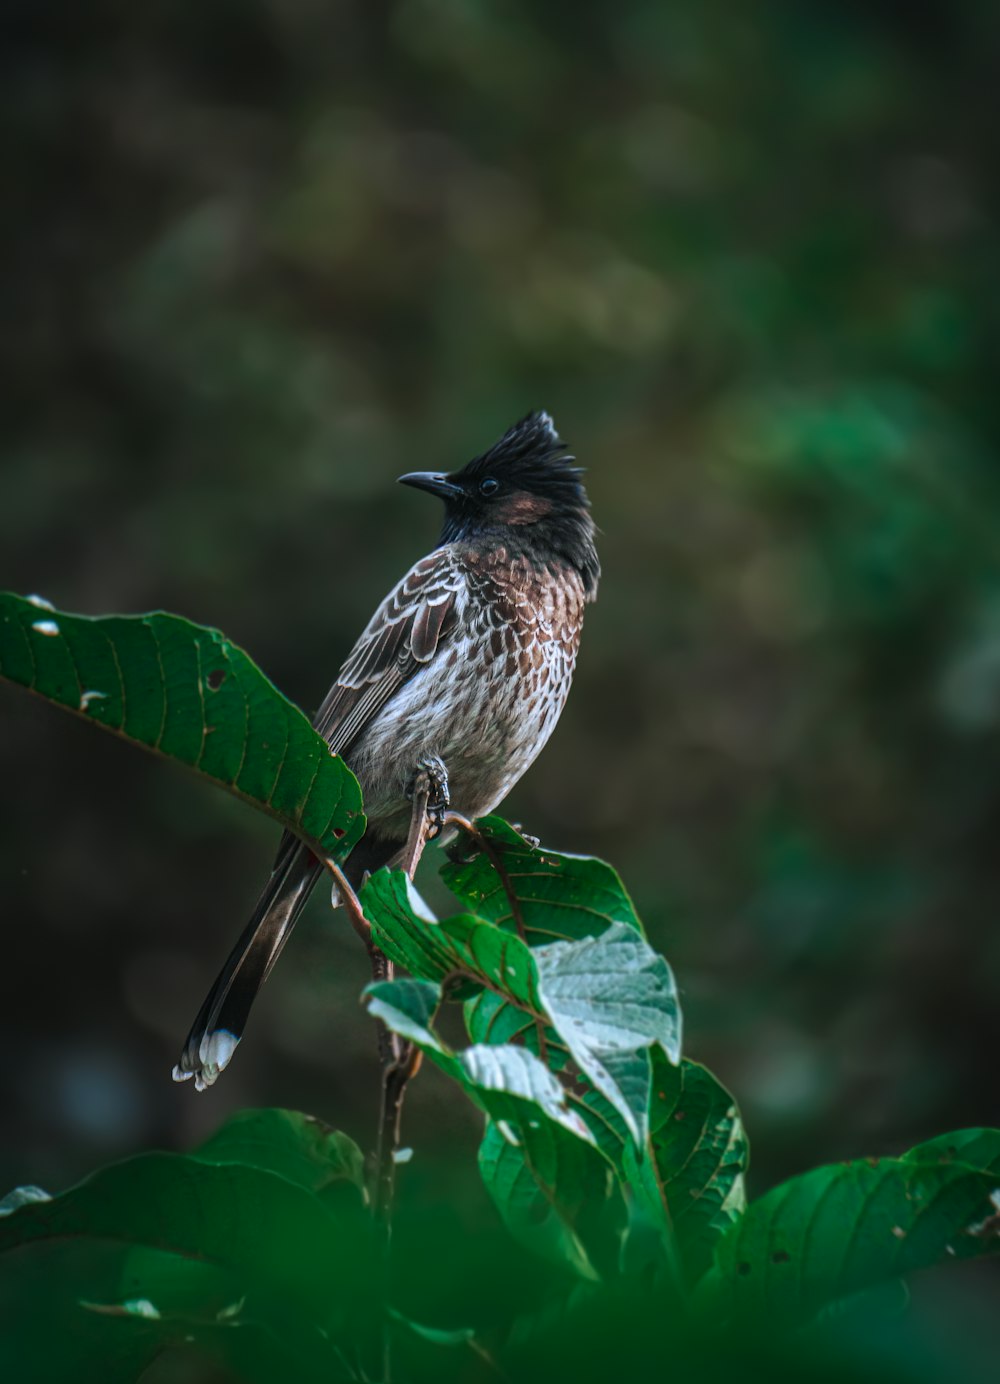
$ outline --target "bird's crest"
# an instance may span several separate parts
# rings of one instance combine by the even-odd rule
[[[566,445],[561,438],[549,413],[542,410],[531,413],[516,423],[486,452],[470,461],[464,469],[466,474],[474,475],[495,470],[500,472],[549,463],[553,471],[575,476],[581,472],[570,464],[576,459],[567,453]]]

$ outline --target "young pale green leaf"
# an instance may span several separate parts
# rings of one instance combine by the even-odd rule
[[[216,1164],[236,1163],[277,1173],[299,1186],[318,1195],[337,1184],[349,1183],[366,1199],[364,1156],[356,1144],[346,1135],[327,1126],[314,1117],[285,1109],[247,1109],[235,1114],[192,1155],[200,1161]]]
[[[442,1054],[448,1052],[433,1030],[434,1017],[442,1001],[440,986],[436,982],[406,978],[401,978],[390,981],[377,981],[367,986],[361,995],[370,1014],[396,1033],[419,1046],[425,1053],[436,1052]]]
[[[512,1235],[528,1249],[553,1262],[567,1266],[583,1278],[597,1281],[598,1277],[576,1225],[581,1212],[606,1200],[611,1192],[611,1168],[595,1148],[549,1120],[538,1122],[513,1141],[509,1133],[490,1121],[479,1150],[479,1169],[486,1187]]]
[[[470,861],[445,864],[440,875],[448,887],[474,914],[520,936],[532,946],[596,936],[617,922],[641,934],[641,926],[630,898],[615,870],[600,859],[558,853],[546,848],[535,847],[500,817],[492,816],[477,821],[476,828],[497,858],[495,862],[486,851],[479,850]]]
[[[323,854],[341,857],[360,839],[365,825],[358,782],[298,709],[278,691],[242,650],[217,631],[159,611],[140,616],[91,618],[59,612],[40,600],[0,592],[0,675],[135,743],[184,764],[271,815]]]
[[[533,1053],[522,1047],[474,1046],[457,1053],[450,1050],[430,1026],[441,997],[439,987],[427,981],[399,980],[372,983],[363,993],[371,1014],[416,1045],[443,1071],[454,1080],[486,1114],[515,1132],[528,1130],[542,1119],[553,1121],[578,1138],[589,1141],[591,1136],[584,1121],[570,1107],[567,1095],[558,1080]]]
[[[674,1064],[679,1058],[681,1015],[672,976],[666,964],[642,942],[616,925],[600,937],[574,944],[569,956],[549,954],[556,949],[536,948],[532,953],[539,971],[539,991],[547,1005],[543,1032],[548,1063],[557,1071],[575,1062],[581,1077],[576,1084],[576,1098],[598,1146],[619,1167],[628,1139],[642,1143],[647,1136],[652,1084],[652,1054],[658,1045],[641,1046],[638,1032],[645,1024],[660,1034],[659,1050]],[[532,1051],[539,1052],[539,1025],[495,992],[484,992],[465,1006],[466,1024],[473,1040],[485,1043],[524,1042]],[[600,997],[594,1003],[594,1032],[573,1024],[575,995],[589,992]],[[565,957],[578,978],[590,974],[579,990],[560,971]],[[629,1011],[629,976],[636,979],[636,1009]],[[629,969],[629,954],[633,947],[639,975]],[[612,1027],[625,1012],[624,1033]],[[622,1047],[612,1046],[618,1036]]]
[[[554,1071],[563,1072],[572,1061],[570,1050],[549,1024],[541,1026],[499,996],[489,991],[483,991],[464,1005],[464,1014],[467,1031],[474,1042],[486,1045],[520,1043],[536,1054],[540,1051],[539,1036],[544,1036],[546,1063]],[[571,1101],[586,1123],[597,1146],[622,1176],[624,1147],[633,1136],[620,1112],[582,1076],[576,1074],[570,1090]]]
[[[626,1142],[623,1152],[623,1173],[637,1200],[643,1202],[648,1225],[659,1228],[661,1239],[668,1241],[667,1257],[677,1256],[685,1280],[693,1284],[710,1265],[715,1244],[721,1234],[739,1218],[746,1206],[744,1177],[750,1152],[739,1113],[731,1095],[703,1066],[686,1060],[678,1067],[672,1066],[658,1053],[654,1055],[654,1086],[649,1137],[642,1153]]]
[[[772,1315],[787,1323],[807,1321],[828,1303],[935,1264],[978,1257],[1000,1251],[1000,1176],[992,1169],[1000,1147],[1000,1131],[973,1131],[963,1140],[980,1167],[948,1158],[941,1139],[913,1150],[903,1158],[870,1159],[816,1169],[779,1185],[749,1208],[718,1242],[714,1266],[703,1279],[699,1295],[708,1312],[748,1316]]]
[[[273,1302],[286,1302],[296,1314],[326,1324],[359,1309],[371,1247],[355,1222],[341,1222],[317,1197],[278,1174],[253,1167],[230,1163],[215,1165],[184,1155],[151,1153],[106,1167],[71,1189],[47,1201],[27,1202],[0,1219],[0,1252],[44,1240],[102,1240],[162,1251],[232,1272],[235,1282]]]
[[[438,921],[429,916],[405,874],[378,872],[365,885],[361,899],[376,942],[391,958],[421,978],[440,982],[461,979],[481,984],[541,1026],[550,1025],[584,1075],[619,1114],[638,1143],[646,1138],[651,1082],[650,1049],[658,1045],[673,1063],[679,1061],[681,1017],[673,976],[667,964],[634,929],[617,922],[598,936],[531,949],[522,940],[494,924],[464,914]]]
[[[658,1048],[674,1065],[680,1061],[681,1015],[674,979],[668,964],[637,934],[617,922],[597,938],[586,938],[574,943],[555,943],[530,952],[537,968],[538,986],[546,1016],[585,1077],[624,1119],[635,1141],[641,1145],[648,1135],[653,1050]]]

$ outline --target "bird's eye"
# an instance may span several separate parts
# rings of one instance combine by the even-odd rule
[[[480,482],[479,488],[479,492],[482,496],[487,497],[494,495],[500,488],[500,482],[493,477],[487,477]]]

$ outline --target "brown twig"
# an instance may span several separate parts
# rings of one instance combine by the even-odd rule
[[[382,1298],[388,1300],[391,1222],[403,1100],[408,1082],[419,1068],[421,1054],[414,1044],[403,1039],[380,1021],[378,1027],[378,1050],[381,1073],[381,1100],[376,1148],[376,1161],[373,1192],[373,1212],[380,1231],[381,1246]],[[371,926],[365,915],[358,895],[339,866],[332,858],[324,857],[323,864],[334,881],[349,921],[369,953],[373,981],[393,980],[395,966],[373,939]],[[410,827],[402,862],[406,873],[412,880],[427,842],[429,829],[428,809],[431,787],[427,774],[419,775],[415,786]],[[390,1380],[390,1325],[387,1317],[381,1344],[381,1368],[383,1381]]]
[[[344,909],[352,926],[365,945],[370,949],[371,928],[363,912],[359,898],[339,866],[331,857],[323,858],[323,864],[333,878],[339,892]]]
[[[392,1214],[403,1102],[408,1082],[418,1071],[422,1054],[415,1044],[404,1039],[379,1022],[378,1027],[378,1048],[382,1077],[373,1197],[373,1210],[380,1233],[383,1300],[388,1302]],[[402,864],[407,875],[412,880],[427,842],[429,828],[428,809],[431,787],[427,774],[421,774],[415,784],[410,826]],[[394,963],[373,941],[369,927],[366,939],[374,981],[393,980]],[[391,1379],[391,1321],[387,1316],[382,1339],[382,1375],[384,1382]]]
[[[402,1104],[407,1083],[417,1068],[419,1054],[414,1045],[379,1024],[379,1052],[382,1069],[382,1096],[376,1153],[376,1174],[374,1194],[375,1216],[384,1224],[388,1239],[395,1179],[395,1158],[399,1145],[399,1132]],[[423,775],[415,786],[410,826],[403,862],[404,871],[412,879],[427,841],[430,785]],[[368,946],[371,959],[373,980],[392,980],[394,973],[394,964],[369,937]]]

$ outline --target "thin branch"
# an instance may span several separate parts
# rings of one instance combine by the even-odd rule
[[[371,928],[365,916],[359,898],[340,867],[332,858],[324,857],[322,863],[335,881],[344,909],[353,928],[366,946],[370,947]]]
[[[422,1055],[416,1045],[404,1039],[379,1022],[378,1027],[378,1050],[382,1073],[380,1110],[377,1140],[373,1208],[381,1239],[382,1301],[388,1301],[390,1284],[390,1250],[392,1214],[403,1102],[408,1082],[418,1071]],[[428,814],[431,786],[427,774],[420,774],[415,785],[410,825],[403,861],[404,869],[411,881],[427,842],[430,825]],[[373,980],[392,980],[394,973],[394,963],[373,941],[368,923],[365,938],[371,960]],[[391,1379],[391,1321],[387,1316],[382,1337],[382,1375],[384,1382]]]

